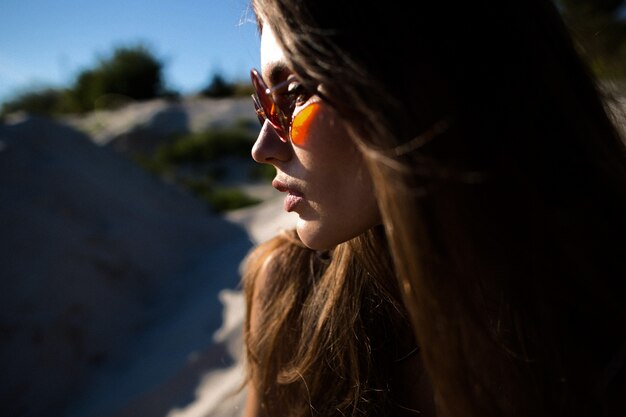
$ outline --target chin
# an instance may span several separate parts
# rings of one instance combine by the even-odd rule
[[[304,233],[297,229],[298,236],[304,245],[310,249],[315,250],[326,250],[330,249],[337,244],[328,243],[321,239],[317,236]]]
[[[334,230],[332,232],[316,225],[309,224],[309,222],[305,222],[299,221],[296,226],[296,230],[299,237],[303,244],[309,248],[315,250],[328,250],[333,248],[337,245],[351,239],[354,236],[344,236]]]

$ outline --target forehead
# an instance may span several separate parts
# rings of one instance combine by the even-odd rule
[[[287,66],[284,52],[279,45],[273,32],[269,26],[265,25],[263,28],[261,36],[261,70],[264,80],[269,84],[275,84],[286,77],[290,72]]]

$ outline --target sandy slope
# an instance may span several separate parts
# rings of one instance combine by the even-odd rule
[[[137,341],[135,347],[128,352],[129,356],[142,356],[141,360],[134,360],[124,369],[117,368],[106,374],[102,375],[90,394],[81,405],[70,410],[66,417],[91,416],[131,417],[138,416],[198,417],[237,417],[242,414],[246,391],[240,390],[244,376],[242,350],[242,326],[245,313],[243,297],[238,289],[220,289],[199,285],[194,290],[194,294],[175,315],[154,328]],[[296,218],[282,211],[282,197],[278,196],[258,206],[229,213],[226,218],[247,229],[250,238],[231,244],[246,246],[249,242],[258,243],[269,238],[284,228],[294,227]],[[241,247],[226,245],[205,254],[204,264],[209,268],[219,268],[222,275],[237,275],[241,259]],[[210,306],[219,299],[223,306],[221,326],[214,332],[206,332],[207,317],[216,313]],[[197,334],[204,334],[212,339],[198,340]]]
[[[295,219],[282,215],[282,201],[272,200],[260,206],[231,213],[226,218],[209,215],[205,206],[186,194],[151,177],[107,147],[94,146],[92,139],[69,127],[43,119],[27,118],[0,126],[0,363],[0,415],[23,416],[237,416],[244,392],[235,397],[228,396],[240,383],[241,322],[244,313],[241,295],[237,290],[239,262],[255,242],[268,238],[280,228],[291,225]],[[239,102],[227,106],[230,118],[237,118]],[[189,120],[211,119],[195,107],[197,114]],[[268,193],[257,189],[260,196]]]
[[[223,305],[222,325],[213,335],[213,342],[205,348],[200,348],[177,361],[178,368],[165,377],[158,380],[147,390],[131,399],[123,407],[113,414],[87,413],[84,409],[72,415],[130,417],[139,416],[198,417],[237,417],[241,415],[245,398],[245,390],[240,390],[244,376],[242,350],[242,325],[245,312],[243,297],[239,290],[222,289],[218,296]],[[172,321],[154,329],[149,337],[156,345],[143,344],[139,349],[153,358],[148,367],[169,357],[163,346],[163,341],[173,339],[180,340],[179,334],[197,333],[207,316],[206,305],[208,300],[215,298],[215,293],[198,288],[197,294]],[[294,227],[296,218],[282,211],[282,197],[278,196],[258,206],[229,213],[226,218],[245,227],[254,243],[266,240],[284,228]],[[241,259],[233,259],[231,248],[226,247],[207,255],[207,263],[220,263],[226,272],[232,273],[238,270]],[[117,378],[128,380],[143,372],[140,365],[122,375],[114,375],[109,382]],[[106,399],[106,386],[98,394],[102,400]]]
[[[199,98],[184,98],[179,101],[169,101],[162,99],[155,99],[131,104],[121,109],[115,110],[99,110],[82,117],[67,117],[66,122],[77,129],[88,134],[93,141],[100,145],[111,145],[122,152],[134,148],[150,147],[151,144],[171,135],[190,132],[200,132],[210,128],[226,126],[245,121],[252,122],[252,126],[258,126],[257,118],[249,97],[215,99]]]

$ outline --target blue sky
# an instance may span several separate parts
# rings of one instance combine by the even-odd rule
[[[108,56],[118,45],[146,44],[165,64],[164,73],[167,86],[185,93],[194,92],[207,85],[212,75],[218,72],[230,79],[247,79],[250,67],[259,65],[259,39],[248,0],[100,0],[1,0],[0,5],[0,103],[16,93],[37,86],[67,86],[82,69],[92,67],[100,56]]]

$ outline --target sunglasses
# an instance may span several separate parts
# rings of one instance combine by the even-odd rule
[[[284,142],[291,139],[291,142],[297,145],[303,145],[306,141],[311,123],[318,111],[320,103],[316,102],[309,104],[293,115],[289,115],[293,106],[289,105],[289,110],[286,111],[277,104],[274,96],[287,87],[296,80],[293,76],[282,82],[277,84],[271,88],[268,87],[256,69],[251,69],[251,79],[255,92],[252,96],[257,116],[262,126],[266,119]]]

